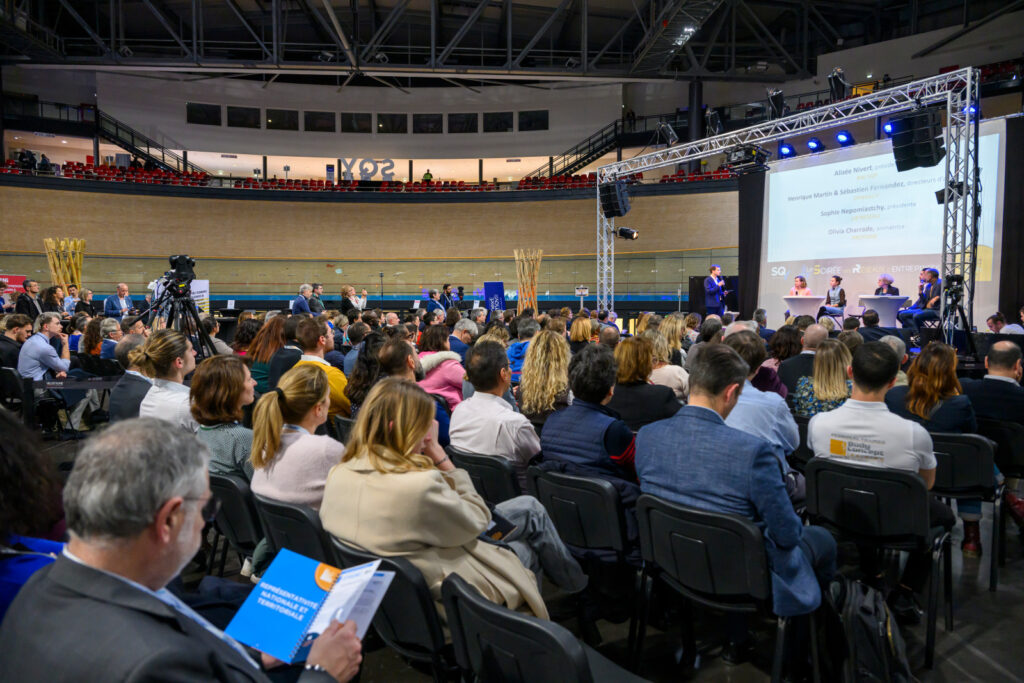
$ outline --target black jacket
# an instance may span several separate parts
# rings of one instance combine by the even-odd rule
[[[796,385],[801,376],[813,376],[814,358],[814,354],[806,353],[801,353],[783,361],[779,366],[778,371],[779,378],[786,386],[790,396],[795,395]]]
[[[672,389],[668,387],[643,382],[630,384],[615,384],[612,400],[607,404],[607,408],[618,413],[623,421],[635,432],[645,425],[675,415],[681,406]]]
[[[23,292],[19,296],[16,302],[15,312],[30,317],[34,321],[42,311],[42,303],[38,298],[34,298]]]
[[[141,403],[152,386],[151,381],[125,372],[111,391],[109,401],[110,422],[114,422],[138,417]]]
[[[92,301],[87,302],[79,300],[76,305],[75,310],[75,314],[83,312],[88,313],[91,317],[95,317],[97,315],[97,311]]]
[[[4,367],[17,368],[19,352],[22,345],[3,334],[0,334],[0,367]]]
[[[875,290],[874,295],[879,296],[884,294],[887,295],[899,295],[899,289],[894,286],[889,286],[888,292],[883,292],[883,289],[880,287]]]
[[[1024,426],[1024,390],[1019,383],[1013,383],[997,379],[985,378],[976,380],[961,380],[964,393],[970,400],[978,418],[1015,422]]]

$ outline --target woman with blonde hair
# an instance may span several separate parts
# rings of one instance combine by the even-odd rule
[[[647,328],[652,315],[651,313],[641,313],[637,321],[634,334],[639,337]]]
[[[825,327],[828,332],[833,332],[835,329],[835,321],[831,316],[827,315],[823,315],[818,318],[817,323]]]
[[[831,411],[840,406],[849,398],[852,390],[852,381],[848,378],[847,369],[852,363],[852,355],[846,345],[834,339],[826,339],[819,346],[814,355],[813,376],[800,377],[796,385],[794,396],[794,413],[809,418],[819,413]]]
[[[569,333],[569,346],[570,352],[574,354],[580,351],[590,343],[591,333],[591,323],[589,318],[578,316],[573,321]]]
[[[670,362],[669,342],[661,332],[648,329],[641,337],[650,341],[652,346],[652,370],[650,376],[651,384],[665,386],[673,390],[676,397],[679,401],[686,401],[688,394],[688,373],[684,368]]]
[[[171,329],[164,329],[153,333],[143,345],[135,349],[129,356],[130,364],[138,367],[143,374],[151,378],[153,383],[140,404],[139,417],[153,417],[167,421],[193,433],[198,431],[199,425],[191,415],[190,404],[190,389],[184,383],[184,378],[196,368],[195,352],[190,341],[179,331]]]
[[[616,383],[613,390],[613,396],[607,407],[619,414],[623,421],[635,432],[645,425],[674,415],[681,408],[673,390],[668,387],[650,383],[650,376],[653,370],[653,347],[650,340],[642,337],[626,338],[615,347],[614,356],[617,366]]]
[[[534,572],[543,569],[554,583],[572,593],[585,588],[586,578],[559,538],[540,502],[526,495],[495,505],[495,512],[518,527],[502,540],[508,548],[480,540],[493,518],[489,508],[478,495],[466,471],[455,468],[438,442],[434,403],[414,382],[391,377],[380,380],[371,390],[353,428],[342,462],[330,472],[319,513],[325,529],[337,538],[379,556],[403,556],[421,571],[440,609],[440,588],[445,577],[456,572],[489,600],[545,618],[547,613]]]
[[[517,397],[521,411],[539,431],[539,425],[543,425],[551,413],[570,404],[568,384],[569,346],[561,336],[549,330],[542,330],[532,337],[524,362]]]
[[[677,314],[666,316],[659,329],[667,343],[669,351],[669,363],[682,367],[685,359],[685,354],[682,349],[682,342],[685,333],[684,322],[683,318]]]
[[[282,375],[277,387],[261,397],[254,409],[251,460],[254,470],[250,487],[254,493],[272,499],[319,509],[328,473],[341,459],[344,449],[342,444],[328,436],[315,435],[315,430],[326,422],[330,407],[330,387],[326,373],[314,363],[294,367]]]

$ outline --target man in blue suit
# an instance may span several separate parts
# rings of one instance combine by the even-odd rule
[[[683,406],[675,416],[644,426],[637,435],[635,465],[642,492],[680,504],[709,511],[737,514],[751,519],[762,529],[772,575],[774,612],[780,616],[806,615],[818,607],[821,599],[819,584],[830,580],[835,571],[836,542],[824,528],[803,526],[787,495],[783,468],[769,441],[727,426],[725,420],[737,402],[750,369],[734,349],[722,343],[706,346],[691,367],[689,378],[689,405]],[[743,628],[729,635],[734,645],[743,640]]]
[[[301,313],[312,313],[308,302],[313,292],[312,286],[308,284],[301,284],[298,295],[291,304],[291,312],[293,315]]]
[[[108,318],[114,318],[120,321],[126,315],[135,313],[133,304],[127,284],[122,282],[117,284],[117,293],[106,297],[104,304],[104,316]]]
[[[728,291],[723,289],[725,282],[721,277],[721,267],[715,263],[709,268],[710,275],[704,280],[706,314],[716,314],[721,315],[724,311],[724,298]]]
[[[913,335],[918,335],[921,325],[926,321],[939,320],[939,308],[942,290],[938,270],[931,268],[925,268],[920,272],[919,297],[911,307],[899,312],[897,316],[903,327],[911,329]]]

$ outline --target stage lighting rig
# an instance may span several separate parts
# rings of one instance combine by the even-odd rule
[[[830,94],[832,102],[838,102],[848,97],[850,84],[845,81],[842,67],[834,67],[827,79],[829,84]]]
[[[774,119],[781,118],[784,114],[785,103],[784,102],[784,95],[782,89],[767,89],[768,100],[769,104],[770,114],[769,118]]]
[[[816,137],[808,138],[807,145],[809,149],[812,153],[817,153],[822,151],[826,149],[825,145],[824,145],[820,139]]]
[[[840,130],[836,135],[836,139],[840,146],[845,147],[851,146],[857,144],[853,136],[849,131],[845,130]]]
[[[721,121],[721,117],[718,111],[709,107],[705,113],[705,120],[706,132],[708,136],[714,136],[722,133],[723,129]]]
[[[636,230],[626,227],[620,227],[616,229],[616,236],[622,239],[633,240],[638,239],[638,233]]]
[[[659,136],[670,146],[675,145],[679,140],[678,134],[675,131],[671,125],[663,121],[658,124],[657,131]]]
[[[790,158],[796,156],[796,151],[794,147],[790,144],[784,141],[780,141],[778,148],[778,158]]]
[[[726,165],[734,172],[740,175],[757,172],[762,172],[767,170],[767,160],[770,156],[769,152],[758,146],[748,146],[731,150],[726,153]]]

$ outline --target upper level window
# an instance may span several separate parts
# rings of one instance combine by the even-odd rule
[[[220,126],[222,122],[221,115],[221,105],[197,103],[187,102],[186,109],[187,122],[193,124]]]
[[[438,134],[443,133],[443,114],[413,114],[413,134]]]
[[[308,132],[325,132],[334,133],[336,130],[336,117],[334,112],[304,111],[304,130]]]
[[[477,113],[450,113],[448,116],[448,133],[477,133],[479,130],[479,117]]]
[[[341,113],[341,132],[346,133],[372,133],[372,114],[368,113]]]
[[[484,133],[493,132],[509,132],[513,131],[513,112],[484,112],[483,117]]]
[[[548,130],[548,110],[533,110],[529,111],[519,111],[519,122],[518,129],[520,132],[527,131],[535,131]]]
[[[377,113],[377,133],[389,133],[404,134],[408,132],[408,118],[407,114],[385,114]]]
[[[227,126],[232,127],[254,128],[258,129],[261,127],[260,118],[260,108],[255,108],[231,106],[227,106]]]
[[[295,131],[299,130],[299,119],[297,110],[271,109],[266,109],[266,128],[269,130],[288,130]]]

